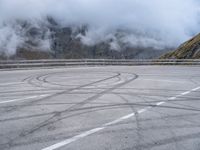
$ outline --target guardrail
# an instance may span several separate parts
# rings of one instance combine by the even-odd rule
[[[107,66],[109,65],[114,66],[118,65],[119,66],[125,66],[144,65],[200,65],[200,59],[136,59],[138,60],[134,59],[57,59],[59,60],[54,59],[52,60],[10,60],[0,61],[0,69],[19,68],[24,68],[43,67],[47,67],[66,66]]]

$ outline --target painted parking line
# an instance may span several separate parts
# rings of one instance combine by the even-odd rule
[[[7,83],[1,83],[0,86],[4,86],[11,85],[23,84],[23,82],[9,82]]]
[[[14,99],[5,101],[0,101],[0,104],[4,104],[9,103],[22,101],[31,99],[42,98],[50,96],[50,94],[46,94],[44,95],[31,96],[27,97],[18,99]]]

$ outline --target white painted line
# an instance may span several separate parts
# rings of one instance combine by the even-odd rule
[[[169,100],[173,100],[177,99],[177,95],[176,97],[171,97],[167,99]]]
[[[191,89],[190,91],[186,91],[186,92],[179,94],[182,95],[187,95],[191,93]]]
[[[71,138],[58,143],[49,147],[42,149],[43,150],[54,150],[69,144],[78,140],[85,137],[100,131],[104,129],[106,127],[99,127],[101,128],[96,128],[85,132],[79,135],[75,136]]]
[[[53,145],[43,149],[41,150],[55,150],[62,147],[67,145],[71,143],[81,139],[82,138],[86,137],[90,135],[98,132],[110,126],[124,121],[136,115],[136,113],[132,113],[130,114],[129,114],[113,121],[105,124],[98,128],[95,128],[91,130],[84,132],[83,133],[73,137],[65,140]],[[137,111],[138,115],[139,114],[143,113],[147,111],[151,108],[153,108],[149,106],[147,107]],[[200,89],[200,87],[193,89],[189,91],[183,93],[180,95],[185,95],[191,93],[191,91],[196,91]],[[168,98],[168,100],[175,100],[177,98],[181,96],[179,95],[177,96]],[[160,102],[155,104],[157,105],[158,106],[165,104],[167,102]]]
[[[155,105],[159,106],[165,104],[165,102],[160,102]]]
[[[3,104],[8,103],[21,101],[25,100],[38,98],[50,96],[51,95],[48,94],[44,95],[32,96],[19,99],[16,99],[4,101],[0,101],[0,104]]]
[[[190,90],[192,91],[196,91],[200,89],[200,87],[197,87],[197,88]]]
[[[13,85],[18,84],[22,84],[24,82],[10,82],[8,83],[1,83],[0,86]]]
[[[147,111],[147,109],[142,109],[138,111],[138,115],[139,114],[143,113]]]

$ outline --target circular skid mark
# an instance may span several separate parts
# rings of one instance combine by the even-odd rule
[[[44,100],[46,100],[50,98],[50,97],[54,97],[54,98],[59,95],[66,94],[74,91],[75,90],[81,90],[82,88],[86,88],[91,86],[92,85],[100,85],[106,83],[107,85],[107,81],[109,81],[116,78],[119,78],[124,81],[117,84],[111,84],[108,88],[100,90],[102,91],[100,92],[95,93],[97,94],[91,96],[91,97],[84,99],[81,101],[63,110],[59,110],[54,112],[51,113],[53,114],[48,114],[48,117],[41,122],[37,123],[37,124],[30,127],[20,132],[17,137],[9,141],[8,140],[8,144],[12,141],[18,140],[22,138],[24,138],[36,132],[41,129],[47,128],[52,125],[68,118],[73,114],[70,114],[70,112],[79,110],[83,109],[83,106],[94,101],[99,98],[108,93],[112,92],[112,91],[125,85],[136,79],[137,79],[138,76],[134,74],[122,73],[113,73],[113,75],[108,77],[101,78],[98,80],[85,84],[79,86],[75,88],[73,88],[69,90],[65,90],[59,93],[53,94],[53,95],[43,99],[37,100],[35,100],[31,102],[27,102],[26,105],[25,107],[25,105],[21,107],[20,108],[32,106]],[[30,82],[27,83],[35,83],[32,81],[39,81],[39,80],[39,76],[32,78],[31,76],[30,79],[35,79]],[[37,86],[40,84],[32,84]],[[79,114],[74,114],[76,115],[78,115]]]
[[[83,72],[82,74],[74,72],[53,72],[55,73],[50,73],[37,75],[28,77],[29,78],[24,79],[24,81],[27,81],[30,85],[44,89],[60,89],[65,90],[70,88],[71,87],[75,89],[76,88],[85,87],[86,85],[89,89],[89,84],[91,88],[92,87],[105,87],[119,84],[128,79],[129,78],[133,75],[129,74],[123,74],[116,72]],[[88,84],[87,84],[89,79],[89,81],[92,81]],[[127,75],[128,75],[129,77],[126,78]]]

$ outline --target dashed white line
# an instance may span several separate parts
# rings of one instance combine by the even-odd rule
[[[200,87],[198,87],[191,90],[192,91],[196,91],[200,89]]]
[[[73,138],[65,140],[61,142],[51,146],[43,149],[44,150],[54,150],[64,146],[71,143],[76,141],[80,139],[95,133],[100,131],[104,129],[106,127],[98,127],[100,128],[96,128],[85,132],[79,135],[73,137]]]
[[[12,85],[21,84],[24,82],[10,82],[8,83],[1,83],[0,86]]]
[[[114,125],[118,123],[122,122],[136,115],[136,114],[137,113],[138,114],[139,114],[143,113],[147,111],[151,108],[153,107],[147,107],[137,111],[138,112],[134,113],[129,114],[113,121],[105,124],[98,128],[95,128],[91,130],[84,132],[83,133],[73,137],[69,139],[67,139],[63,141],[48,147],[41,150],[54,150],[62,147],[67,145],[80,139],[86,137],[90,135],[98,132],[104,129],[109,126]],[[196,91],[200,89],[200,87],[196,87],[198,88],[195,88],[189,91],[184,92],[177,96],[168,98],[168,100],[174,100],[181,96],[186,95],[191,93],[191,91]],[[155,104],[157,105],[158,106],[165,104],[165,103],[167,103],[163,101]]]
[[[192,92],[190,91],[192,90],[179,94],[182,95],[187,95]]]
[[[160,102],[155,105],[159,106],[165,104],[165,102]]]
[[[2,104],[14,102],[22,101],[30,99],[40,98],[50,96],[49,94],[44,94],[46,95],[40,95],[27,97],[19,99],[8,100],[6,101],[1,101],[0,104]]]
[[[138,115],[139,114],[143,113],[147,111],[147,109],[142,109],[138,111]]]
[[[169,100],[173,100],[177,99],[177,95],[176,97],[171,97],[167,99]]]

